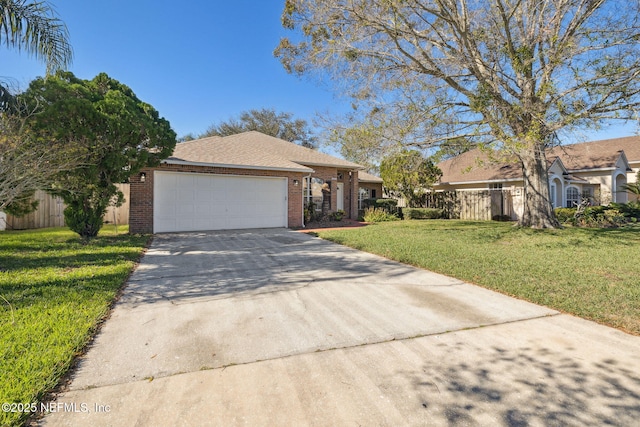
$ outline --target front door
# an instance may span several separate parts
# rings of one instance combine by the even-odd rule
[[[337,210],[344,210],[344,183],[338,182],[337,185],[336,189],[337,205]]]

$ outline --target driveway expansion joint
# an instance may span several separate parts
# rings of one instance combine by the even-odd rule
[[[563,315],[563,313],[557,312],[543,315],[530,317],[480,325],[446,330],[431,333],[417,334],[409,336],[394,336],[387,339],[340,346],[341,345],[325,348],[309,349],[305,351],[296,352],[270,357],[260,358],[255,360],[234,362],[214,367],[203,367],[188,371],[181,371],[173,373],[155,373],[151,378],[156,379],[168,378],[185,375],[200,371],[223,371],[230,367],[241,366],[247,366],[271,361],[288,359],[300,356],[311,355],[317,355],[328,352],[354,349],[378,345],[388,344],[394,342],[404,342],[422,338],[446,335],[454,333],[495,327],[546,318],[554,317]],[[73,390],[86,390],[138,382],[152,382],[147,378],[130,381],[122,381],[99,385],[90,385]]]

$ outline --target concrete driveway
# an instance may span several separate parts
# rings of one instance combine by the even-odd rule
[[[75,373],[68,391],[60,395],[41,424],[49,426],[70,426],[343,425],[394,426],[405,425],[456,426],[637,425],[640,415],[640,338],[442,276],[287,230],[251,230],[243,231],[158,235],[132,277],[124,294]]]

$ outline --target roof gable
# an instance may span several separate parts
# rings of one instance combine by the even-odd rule
[[[624,151],[621,151],[617,161],[616,161],[615,165],[617,169],[620,169],[626,171],[630,171],[632,170],[628,161],[626,155]]]
[[[568,171],[564,165],[564,164],[560,158],[561,157],[556,157],[551,163],[548,168],[548,170],[550,174],[554,173],[560,175],[568,174]]]
[[[291,171],[298,171],[308,173],[313,171],[312,166],[325,166],[349,169],[362,169],[360,165],[276,138],[254,131],[224,137],[214,136],[185,142],[177,144],[172,156],[164,161],[168,163],[182,163],[253,169],[269,169]]]

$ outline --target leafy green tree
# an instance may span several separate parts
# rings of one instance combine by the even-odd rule
[[[278,113],[273,109],[266,109],[243,111],[238,118],[232,118],[227,121],[212,125],[204,134],[200,135],[201,138],[212,136],[227,136],[241,133],[249,131],[256,131],[310,148],[316,148],[317,144],[317,139],[313,134],[305,120],[301,119],[294,119],[292,113]]]
[[[0,44],[4,44],[6,47],[25,51],[46,63],[48,74],[60,69],[66,68],[70,64],[73,55],[67,28],[63,22],[57,18],[56,14],[49,2],[43,1],[11,0],[0,0]]]
[[[401,136],[402,131],[395,126],[396,122],[386,115],[384,110],[377,108],[363,115],[360,111],[356,110],[343,117],[321,116],[317,124],[325,130],[325,141],[336,147],[345,159],[364,166],[369,173],[378,175],[380,163],[385,156],[398,151],[402,147]]]
[[[419,207],[423,205],[425,194],[439,178],[442,174],[441,170],[433,163],[431,159],[424,157],[419,151],[403,149],[403,150],[395,154],[385,157],[380,164],[380,173],[385,186],[389,191],[398,192],[406,199],[409,207]]]
[[[611,119],[634,120],[640,101],[640,3],[617,0],[336,0],[313,1],[286,0],[282,19],[284,27],[297,31],[293,39],[283,38],[275,52],[288,72],[333,77],[341,92],[351,95],[355,102],[369,108],[384,106],[407,124],[400,127],[419,135],[406,145],[424,148],[456,138],[464,138],[475,144],[502,149],[517,159],[524,174],[524,211],[519,225],[541,228],[558,226],[550,200],[545,149],[558,143],[558,133],[598,126]]]
[[[43,140],[66,144],[81,161],[79,166],[71,172],[58,174],[48,191],[63,198],[66,204],[65,219],[71,229],[86,238],[95,236],[101,227],[103,216],[109,203],[123,201],[123,194],[116,189],[115,184],[124,182],[143,167],[154,166],[172,153],[176,143],[176,135],[166,120],[150,105],[139,100],[130,88],[102,73],[91,80],[79,79],[69,72],[59,72],[53,76],[34,80],[20,98],[30,105],[39,105],[39,112],[25,121],[30,131],[38,135]]]

